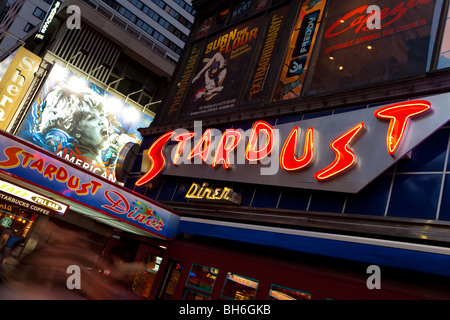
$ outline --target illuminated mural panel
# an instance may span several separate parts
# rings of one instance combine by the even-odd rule
[[[17,135],[18,136],[39,146],[44,149],[111,181],[116,182],[115,171],[116,162],[120,151],[127,142],[141,143],[142,137],[137,129],[149,126],[153,118],[121,100],[94,84],[60,65],[55,64],[24,121]]]

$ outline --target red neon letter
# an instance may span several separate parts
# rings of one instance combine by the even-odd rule
[[[228,169],[230,165],[229,157],[229,153],[237,146],[241,139],[242,135],[238,130],[232,129],[227,129],[223,134],[217,148],[214,158],[213,162],[212,167],[215,167],[221,160],[223,163],[223,168]],[[229,138],[233,138],[231,142],[227,144]]]
[[[147,173],[142,176],[135,184],[137,186],[141,186],[147,183],[157,176],[161,172],[164,167],[166,161],[163,152],[163,148],[167,141],[171,139],[174,132],[172,131],[165,134],[156,140],[153,144],[148,151],[147,155],[152,163],[150,168]]]
[[[187,158],[187,160],[191,159],[195,156],[200,156],[204,163],[205,161],[206,163],[209,154],[210,146],[212,139],[211,134],[211,130],[207,129],[204,133],[201,138],[194,147],[191,152]]]
[[[282,149],[280,157],[280,161],[281,167],[285,170],[289,171],[302,169],[310,164],[313,158],[313,128],[308,128],[306,134],[303,156],[300,159],[296,158],[295,154],[296,149],[298,132],[299,129],[297,125],[291,132],[284,145]]]
[[[192,132],[186,132],[188,133],[183,133],[176,136],[174,138],[175,141],[179,142],[176,149],[173,159],[173,165],[177,165],[177,162],[180,157],[185,145],[186,141],[190,139],[194,136],[194,133]]]
[[[315,175],[316,180],[325,180],[330,178],[347,169],[353,165],[355,161],[355,156],[353,152],[349,150],[348,145],[354,138],[364,126],[364,123],[360,123],[348,131],[334,140],[329,146],[336,152],[336,157],[334,161],[327,167],[319,171]]]
[[[255,161],[260,160],[269,155],[273,148],[274,144],[274,137],[275,135],[273,127],[268,124],[267,122],[263,121],[256,121],[253,126],[248,144],[245,155],[246,159],[250,161]],[[260,131],[264,133],[266,137],[266,143],[261,149],[255,150],[257,143]]]
[[[431,105],[430,102],[423,100],[415,100],[395,104],[384,107],[375,111],[374,115],[379,118],[390,119],[390,122],[386,140],[388,153],[392,155],[398,147],[404,135],[407,128],[409,118],[420,114],[430,109]]]

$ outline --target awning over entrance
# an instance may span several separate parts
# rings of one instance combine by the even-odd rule
[[[171,240],[177,235],[180,217],[177,213],[148,198],[122,187],[79,167],[72,163],[49,153],[29,143],[0,130],[0,167],[1,179],[5,180],[71,206],[70,209],[81,213],[91,218],[116,228],[142,235],[153,236],[164,239]]]

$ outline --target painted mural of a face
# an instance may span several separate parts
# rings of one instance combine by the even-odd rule
[[[81,156],[88,157],[95,160],[100,155],[102,150],[106,148],[109,135],[109,123],[100,95],[88,90],[79,92],[72,91],[68,86],[59,86],[47,94],[45,101],[45,106],[39,118],[36,128],[38,132],[44,135],[51,129],[58,129],[63,131],[78,141],[78,149],[81,153]]]

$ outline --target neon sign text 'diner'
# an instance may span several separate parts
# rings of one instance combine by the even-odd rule
[[[431,109],[431,103],[425,100],[413,100],[385,106],[376,110],[373,115],[381,121],[389,121],[389,127],[385,136],[387,153],[392,156],[405,138],[406,130],[411,119],[425,113]],[[236,129],[226,129],[220,138],[215,150],[211,150],[212,142],[212,134],[211,129],[207,129],[188,154],[186,161],[199,157],[205,164],[213,153],[212,168],[218,167],[221,163],[224,169],[229,169],[231,164],[230,155],[244,139],[241,131]],[[359,122],[350,129],[339,135],[329,144],[335,155],[335,159],[327,166],[314,174],[314,178],[318,181],[324,181],[332,178],[350,169],[356,163],[356,155],[350,148],[351,143],[359,136],[365,127],[364,122]],[[158,138],[148,150],[147,155],[151,164],[149,170],[135,183],[138,187],[151,181],[162,172],[166,164],[166,158],[164,154],[164,148],[171,139],[177,143],[172,160],[172,165],[177,166],[187,142],[194,138],[194,132],[188,132],[177,134],[173,130]],[[296,151],[299,127],[295,126],[283,144],[280,154],[280,166],[287,171],[299,171],[313,164],[315,156],[315,137],[316,133],[313,127],[307,129],[302,157],[296,157]],[[275,147],[276,132],[272,126],[264,121],[258,121],[253,124],[248,143],[245,150],[245,158],[250,162],[257,162],[269,156]],[[260,134],[265,137],[265,143],[258,148]]]

